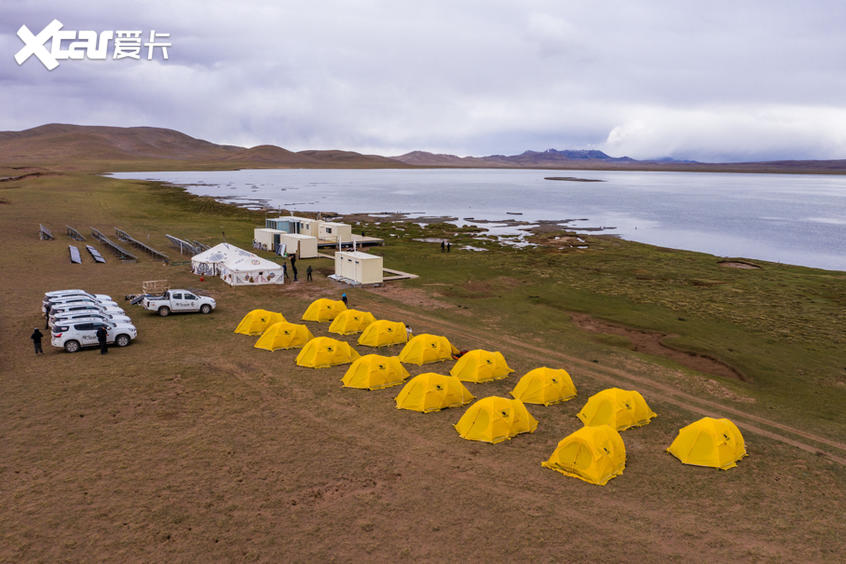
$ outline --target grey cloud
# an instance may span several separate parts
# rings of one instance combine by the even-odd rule
[[[50,121],[170,127],[217,142],[242,144],[275,143],[292,149],[342,148],[387,154],[420,149],[476,155],[548,148],[601,148],[615,155],[733,160],[797,157],[833,158],[846,156],[846,140],[843,136],[846,40],[839,31],[846,9],[841,3],[729,2],[594,3],[549,1],[517,2],[239,2],[190,0],[185,2],[79,2],[73,3],[3,2],[0,32],[0,103],[11,109],[0,116],[0,129],[22,129]],[[11,57],[21,44],[14,33],[23,22],[37,32],[55,16],[72,29],[155,29],[173,34],[170,61],[68,61],[50,73],[32,59],[19,68]]]

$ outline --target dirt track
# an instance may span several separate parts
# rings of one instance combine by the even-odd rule
[[[611,384],[621,386],[628,385],[649,391],[649,396],[702,416],[729,417],[743,430],[773,439],[814,454],[822,454],[836,463],[846,466],[846,443],[833,440],[703,398],[682,391],[653,380],[620,370],[604,366],[516,339],[510,336],[491,333],[478,328],[472,336],[482,342],[507,342],[508,346],[499,346],[505,351],[530,357],[540,362],[547,362],[552,359],[556,360],[567,366],[578,366],[581,373]],[[395,317],[416,318],[420,324],[439,329],[446,333],[465,332],[464,328],[439,318],[418,313],[412,314],[400,308],[391,308]],[[777,432],[764,429],[761,425],[781,431]],[[826,445],[827,449],[820,448],[816,445]],[[383,309],[390,306],[379,305]],[[806,441],[798,440],[799,436]]]

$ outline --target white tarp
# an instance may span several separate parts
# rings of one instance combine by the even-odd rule
[[[284,284],[283,271],[281,265],[262,258],[255,254],[227,243],[222,243],[192,257],[192,271],[199,275],[219,275],[227,284],[234,285]]]

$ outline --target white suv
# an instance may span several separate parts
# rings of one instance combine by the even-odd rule
[[[45,294],[42,300],[42,312],[44,312],[48,303],[55,304],[61,302],[79,300],[87,298],[93,301],[102,301],[113,302],[112,298],[108,295],[104,294],[92,294],[82,290],[75,289],[71,290],[64,290],[49,292]]]
[[[95,347],[99,345],[96,333],[100,327],[105,327],[107,332],[107,343],[123,347],[129,345],[137,336],[137,329],[131,323],[121,323],[117,324],[109,322],[89,319],[75,321],[65,325],[57,324],[53,326],[51,337],[51,343],[54,347],[63,348],[68,352],[76,352],[85,347]]]
[[[89,302],[76,302],[68,304],[58,305],[50,311],[49,322],[59,317],[64,317],[71,314],[87,312],[97,314],[112,314],[124,315],[125,313],[123,309],[117,306],[101,305]]]
[[[75,295],[73,296],[67,296],[42,302],[42,312],[46,311],[47,305],[52,309],[64,306],[74,304],[90,303],[100,305],[109,305],[117,308],[117,303],[109,297],[104,295],[97,297],[85,295]]]
[[[48,326],[52,328],[55,325],[65,325],[78,322],[83,319],[111,322],[117,324],[132,324],[131,320],[126,314],[112,313],[101,313],[97,311],[83,310],[82,311],[63,314],[48,321]]]

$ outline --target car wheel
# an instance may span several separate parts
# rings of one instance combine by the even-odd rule
[[[71,341],[67,341],[64,345],[65,350],[70,353],[74,353],[80,350],[80,346],[79,342],[74,340],[69,340]]]
[[[207,304],[205,304],[201,306],[200,311],[203,314],[209,314],[211,311],[211,306]]]
[[[130,339],[128,335],[122,334],[117,336],[115,340],[115,344],[119,347],[124,347],[130,344]]]
[[[166,306],[161,306],[158,310],[158,314],[162,317],[167,317],[170,313],[170,308]]]

